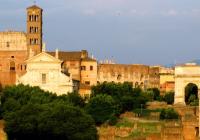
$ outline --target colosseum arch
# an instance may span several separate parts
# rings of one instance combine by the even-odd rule
[[[185,105],[185,87],[190,83],[195,84],[198,88],[198,95],[200,92],[200,65],[196,65],[195,63],[187,63],[184,65],[176,66],[175,69],[175,93],[174,104],[181,104]]]

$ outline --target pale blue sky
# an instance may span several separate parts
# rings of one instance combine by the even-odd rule
[[[65,51],[70,51],[86,49],[99,60],[113,58],[119,63],[139,63],[155,65],[160,64],[164,64],[179,63],[195,59],[200,59],[200,0],[37,0],[37,4],[44,9],[44,22],[43,26],[44,30],[44,41],[46,42],[48,50],[54,50],[58,48]],[[33,0],[0,0],[0,31],[10,30],[25,31],[26,29],[26,7],[27,7],[33,4]]]

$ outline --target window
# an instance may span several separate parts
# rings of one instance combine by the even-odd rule
[[[36,21],[38,21],[39,20],[39,16],[37,14],[36,16]]]
[[[86,70],[86,66],[81,66],[81,70]]]
[[[11,71],[15,71],[15,63],[16,62],[12,61],[10,63],[10,69]]]
[[[117,76],[117,80],[121,80],[121,74],[118,74]]]
[[[9,47],[10,47],[10,43],[8,42],[6,42],[6,46]]]
[[[42,74],[42,84],[46,84],[46,74]]]
[[[38,44],[38,39],[34,39],[34,44]]]
[[[94,70],[93,69],[93,66],[90,66],[90,71]]]
[[[90,85],[90,81],[85,81],[85,83],[86,85]]]
[[[35,33],[38,33],[38,27],[35,27]]]

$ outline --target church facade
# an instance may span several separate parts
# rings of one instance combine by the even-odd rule
[[[21,84],[35,86],[39,86],[41,89],[55,93],[58,95],[66,94],[73,91],[73,84],[72,79],[70,75],[67,75],[61,72],[61,65],[62,61],[50,55],[45,52],[42,52],[38,54],[25,61],[27,66],[26,73],[22,76],[17,79],[17,84]]]

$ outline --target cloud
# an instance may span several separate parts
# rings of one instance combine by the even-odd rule
[[[168,16],[177,16],[178,15],[178,11],[173,9],[170,9],[170,10],[163,12],[161,12],[161,15]]]
[[[191,12],[193,16],[200,16],[200,9],[192,9],[192,12]]]
[[[178,12],[176,10],[172,9],[166,12],[168,13],[165,13],[169,16],[177,16],[178,14]]]
[[[88,16],[92,16],[96,15],[96,11],[93,9],[87,9],[83,11],[83,14]]]

